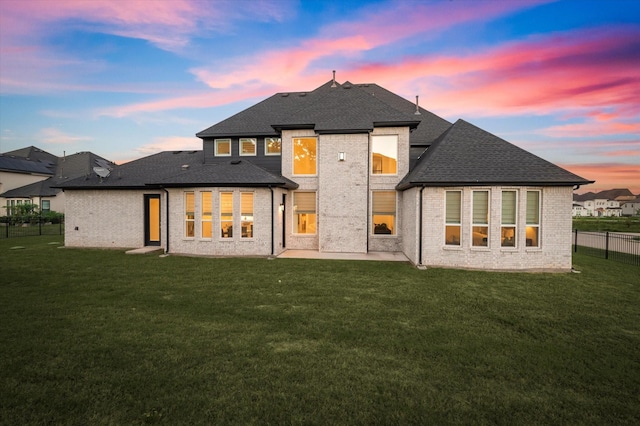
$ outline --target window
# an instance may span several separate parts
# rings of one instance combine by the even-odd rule
[[[212,192],[202,192],[201,195],[201,234],[202,238],[212,238]]]
[[[265,138],[265,155],[268,156],[277,156],[281,155],[281,138]]]
[[[42,200],[41,203],[41,212],[44,213],[49,213],[50,211],[50,200]]]
[[[231,154],[231,140],[229,139],[216,139],[215,142],[215,156],[230,156]]]
[[[539,247],[540,213],[540,191],[527,191],[526,208],[526,247]]]
[[[371,148],[372,152],[372,174],[388,174],[393,175],[397,174],[397,161],[398,139],[397,135],[385,135],[383,136],[372,136]]]
[[[195,201],[193,192],[185,192],[185,237],[194,237],[195,235]]]
[[[301,234],[316,234],[316,192],[295,192],[293,197],[294,209],[294,233]]]
[[[316,175],[316,158],[317,142],[315,138],[293,138],[293,173],[297,175]]]
[[[374,191],[372,194],[372,216],[373,234],[380,234],[395,235],[396,201],[396,195],[395,191]]]
[[[458,246],[462,243],[460,239],[461,233],[461,191],[446,191],[445,233],[445,244]]]
[[[489,210],[489,191],[473,191],[473,201],[472,224],[473,222],[472,231],[472,246],[487,247],[488,245],[488,232],[489,228],[488,226],[489,216],[488,218]]]
[[[233,192],[220,192],[220,220],[221,238],[233,238]]]
[[[256,154],[256,139],[254,138],[241,138],[240,141],[240,155],[243,156],[255,156]]]
[[[254,220],[253,213],[254,192],[241,192],[241,238],[253,238],[253,222]]]
[[[508,191],[502,191],[501,229],[501,247],[516,247],[516,233],[517,225],[516,227],[517,213],[517,192],[510,190]]]

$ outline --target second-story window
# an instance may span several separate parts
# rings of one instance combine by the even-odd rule
[[[374,174],[393,175],[397,174],[398,146],[398,139],[397,135],[380,135],[378,136],[372,136],[371,144],[372,158],[371,162],[372,166],[371,173]]]
[[[316,165],[317,149],[317,143],[316,138],[293,138],[293,174],[298,175],[315,175],[317,169]]]
[[[216,139],[214,143],[215,145],[215,156],[230,156],[231,154],[231,140],[229,139]]]
[[[280,156],[281,154],[281,138],[265,138],[265,155],[268,156]]]
[[[254,138],[241,138],[240,141],[240,155],[243,156],[255,156],[256,154],[256,139]]]

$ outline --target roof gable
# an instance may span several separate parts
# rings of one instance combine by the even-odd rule
[[[434,142],[418,162],[414,168],[398,185],[398,189],[406,189],[413,186],[447,186],[499,184],[534,185],[578,185],[592,182],[574,174],[471,124],[463,120],[458,120]]]

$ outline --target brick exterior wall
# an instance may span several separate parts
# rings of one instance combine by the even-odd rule
[[[144,246],[144,194],[163,194],[163,191],[111,190],[66,190],[65,195],[65,245],[71,247],[137,248]],[[164,195],[161,195],[161,217],[164,217]],[[161,239],[163,246],[166,240],[163,224]]]
[[[429,266],[495,270],[570,271],[572,263],[571,244],[571,209],[572,187],[508,187],[493,186],[484,188],[476,187],[450,188],[462,190],[462,215],[461,246],[445,246],[445,239],[445,188],[425,188],[423,200],[423,264]],[[490,216],[489,247],[471,247],[471,225],[470,221],[472,193],[474,189],[490,189]],[[503,190],[518,190],[518,208],[517,241],[515,247],[501,247],[500,241],[501,191]],[[526,247],[525,225],[526,217],[526,190],[541,190],[540,247]]]

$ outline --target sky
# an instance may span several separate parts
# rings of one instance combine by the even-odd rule
[[[412,101],[419,95],[420,106],[452,122],[461,118],[543,158],[596,183],[579,188],[578,193],[625,187],[640,195],[640,0],[558,0],[326,1],[262,0],[0,0],[0,153],[32,145],[59,156],[88,150],[120,164],[165,150],[198,150],[203,146],[196,133],[278,92],[310,91],[330,80],[335,69],[337,82],[376,83]]]

